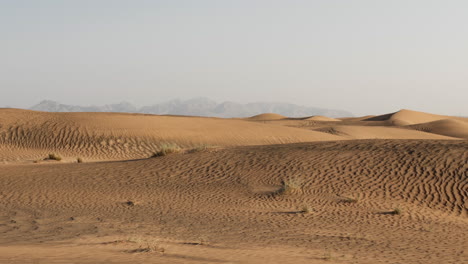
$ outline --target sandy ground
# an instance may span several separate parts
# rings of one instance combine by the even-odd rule
[[[468,263],[468,162],[467,119],[435,115],[406,110],[382,116],[335,119],[324,117],[286,118],[271,113],[247,119],[225,119],[101,113],[48,113],[0,108],[0,263]],[[152,153],[162,149],[169,144],[177,144],[183,150],[165,156],[151,157]],[[51,152],[64,157],[61,161],[43,159]],[[77,163],[77,157],[83,158],[84,163]]]

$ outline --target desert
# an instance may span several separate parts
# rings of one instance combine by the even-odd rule
[[[96,1],[20,0],[0,2],[0,264],[215,264],[468,264],[468,1],[282,0],[152,0],[148,1],[102,0]]]
[[[440,115],[408,110],[374,116],[332,118],[324,116],[288,117],[273,113],[266,113],[246,118],[224,118],[124,113],[96,113],[49,112],[4,108],[0,112],[0,263],[468,263],[468,118]]]

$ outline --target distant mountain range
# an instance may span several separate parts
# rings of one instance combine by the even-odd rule
[[[263,102],[242,104],[231,102],[218,103],[212,100],[205,98],[196,98],[188,100],[173,100],[166,102],[143,107],[139,108],[127,102],[120,103],[101,106],[81,106],[61,104],[55,101],[45,100],[30,108],[32,110],[52,112],[115,112],[140,113],[166,115],[179,115],[202,116],[230,118],[233,117],[248,117],[264,113],[275,113],[289,117],[303,117],[317,115],[321,115],[331,117],[347,117],[354,116],[349,112],[341,110],[315,108],[317,107],[309,107],[286,103],[275,103]]]

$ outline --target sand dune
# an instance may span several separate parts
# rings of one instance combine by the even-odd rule
[[[364,121],[387,121],[391,122],[391,124],[399,126],[409,125],[416,124],[431,122],[444,119],[452,119],[459,120],[464,122],[468,122],[468,118],[453,117],[449,116],[438,115],[421,112],[403,109],[397,112],[389,114],[373,117],[367,119]]]
[[[350,139],[434,139],[434,140],[438,139],[457,140],[458,138],[430,133],[432,131],[425,131],[409,130],[401,128],[388,127],[372,126],[353,126],[350,125],[346,126],[336,126],[322,127],[315,130],[321,132],[328,133],[339,136],[346,137]]]
[[[437,115],[426,113],[407,110],[402,110],[398,112],[377,116],[366,116],[362,117],[333,119],[328,117],[316,116],[308,118],[298,119],[289,118],[274,120],[262,121],[262,123],[281,125],[289,127],[294,127],[336,135],[348,140],[359,139],[452,139],[450,140],[466,138],[468,119],[466,118]],[[425,125],[426,120],[439,120],[432,124]],[[332,126],[329,121],[341,121],[339,122],[333,122]],[[409,128],[415,131],[408,131]],[[417,125],[407,125],[415,123]]]
[[[0,108],[0,162],[0,211],[0,263],[326,263],[464,263],[468,258],[468,239],[465,231],[468,227],[468,139],[468,122],[462,118],[441,116],[405,110],[383,116],[340,119],[332,122],[328,118],[296,119],[267,114],[251,119],[232,119],[104,113],[50,113]],[[185,150],[149,158],[154,151],[161,150],[164,144],[176,144]],[[50,152],[63,156],[63,161],[43,160]],[[77,157],[82,157],[85,163],[77,163]]]
[[[95,113],[50,113],[11,109],[2,109],[0,113],[0,160],[9,161],[20,159],[38,159],[52,152],[58,152],[63,156],[72,158],[81,157],[88,159],[103,160],[140,158],[147,157],[164,143],[174,143],[187,148],[203,145],[228,146],[243,145],[256,145],[333,140],[340,140],[339,137],[324,133],[307,131],[301,129],[249,122],[241,120],[210,118],[143,115],[139,114]]]
[[[237,147],[211,152],[172,155],[138,161],[76,164],[1,165],[0,188],[0,244],[9,247],[0,246],[0,263],[7,263],[10,259],[23,263],[33,260],[48,263],[55,261],[70,262],[79,257],[82,263],[107,263],[111,260],[126,263],[216,263],[220,262],[271,263],[391,263],[463,263],[468,257],[466,249],[468,242],[465,231],[467,227],[468,145],[466,141],[437,141],[373,140],[305,143],[264,146]],[[299,187],[289,194],[276,193],[285,179],[295,181]],[[156,248],[152,253],[134,253],[149,246]],[[402,209],[401,215],[390,215],[394,208]],[[311,209],[309,213],[301,213],[305,205]]]
[[[390,114],[386,117],[376,117],[374,121],[340,120],[317,116],[305,119],[290,119],[274,114],[263,114],[246,120],[176,116],[166,116],[114,113],[51,113],[12,109],[0,109],[0,162],[30,162],[43,159],[50,153],[58,153],[67,161],[75,161],[79,157],[90,161],[146,158],[166,144],[176,144],[183,148],[188,149],[204,145],[225,147],[234,146],[279,144],[303,142],[363,139],[455,139],[449,136],[465,137],[466,127],[464,122],[456,120],[458,128],[449,128],[446,124],[431,130],[421,128],[416,130],[393,128],[387,122],[396,116],[403,116],[407,119],[422,116],[426,118],[412,119],[412,122],[424,120],[435,115],[404,111],[399,114]],[[330,127],[330,120],[334,125]]]
[[[287,117],[278,114],[272,113],[265,113],[263,114],[256,115],[248,118],[246,119],[250,120],[259,121],[276,120],[286,119]]]
[[[451,137],[468,139],[468,122],[464,122],[459,120],[449,119],[444,119],[440,120],[431,122],[408,126],[410,128],[417,130]]]

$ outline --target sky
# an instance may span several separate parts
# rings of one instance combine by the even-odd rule
[[[252,102],[286,102],[308,106],[347,110],[357,115],[391,113],[403,108],[447,115],[468,115],[468,1],[464,0],[268,0],[84,0],[74,1],[52,0],[0,0],[0,106],[28,108],[44,99],[55,100],[65,104],[98,105],[127,101],[138,106],[148,105],[177,98],[207,97],[217,101]]]

